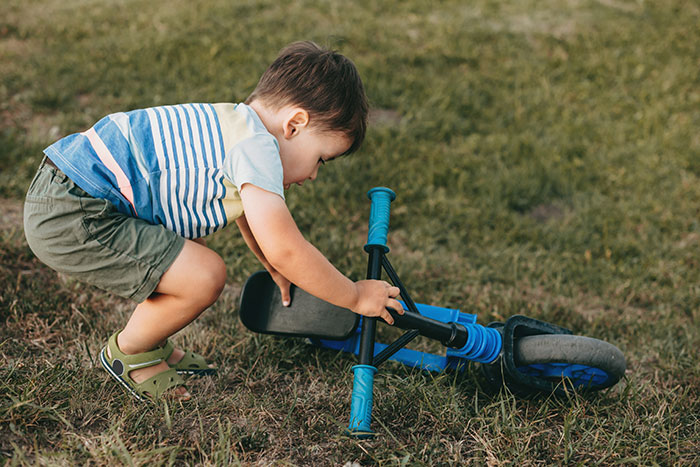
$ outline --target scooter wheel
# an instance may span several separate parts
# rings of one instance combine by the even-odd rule
[[[614,385],[624,376],[626,365],[624,356],[618,348],[611,344],[597,339],[581,336],[558,334],[545,334],[521,337],[515,343],[514,354],[516,367],[520,372],[556,383],[563,383],[577,390],[586,390],[597,391]]]

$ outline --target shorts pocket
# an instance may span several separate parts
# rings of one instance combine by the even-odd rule
[[[76,205],[72,206],[60,200],[35,196],[27,196],[24,208],[24,232],[28,245],[38,258],[52,268],[60,271],[61,257],[67,252],[79,249],[79,241],[74,234],[74,226],[79,219],[79,212]]]
[[[81,215],[80,221],[76,225],[76,235],[84,242],[95,239],[95,237],[113,222],[113,215],[115,210],[112,203],[104,199],[94,198],[88,196],[79,198]]]
[[[49,189],[51,182],[49,172],[48,174],[43,165],[37,171],[28,189],[25,199],[25,206],[28,204],[35,210],[46,212],[51,210],[52,208],[54,197],[50,195]]]
[[[24,202],[25,210],[25,215],[32,213],[49,213],[54,210],[54,201],[52,198],[40,196],[32,195],[28,194],[25,198],[25,204]]]

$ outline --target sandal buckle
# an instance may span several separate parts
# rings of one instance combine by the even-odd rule
[[[124,372],[124,366],[120,359],[114,359],[111,365],[113,370],[117,375],[122,376]]]

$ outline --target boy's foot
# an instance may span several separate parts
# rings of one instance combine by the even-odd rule
[[[113,378],[117,379],[129,392],[139,399],[157,399],[163,395],[171,396],[180,401],[190,400],[191,395],[184,386],[184,382],[174,369],[169,366],[168,361],[173,355],[166,356],[164,347],[160,347],[151,351],[137,354],[124,354],[117,344],[117,333],[110,338],[109,344],[103,350],[101,356],[101,363]],[[112,357],[115,352],[118,358]]]

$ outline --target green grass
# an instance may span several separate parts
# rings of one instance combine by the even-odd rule
[[[0,357],[0,455],[8,464],[251,464],[342,465],[348,462],[385,465],[448,464],[699,464],[700,460],[700,185],[700,6],[694,1],[643,2],[630,0],[378,2],[294,2],[162,1],[6,0],[0,6]],[[360,153],[325,166],[319,181],[288,193],[288,203],[301,229],[342,271],[357,279],[364,276],[368,206],[364,193],[373,186],[386,185],[397,191],[389,239],[392,261],[417,301],[475,312],[483,324],[521,313],[617,344],[628,358],[627,379],[602,395],[558,399],[520,400],[507,393],[488,394],[475,367],[464,375],[428,374],[391,364],[380,370],[375,390],[374,441],[357,441],[342,435],[349,415],[352,358],[306,346],[303,342],[251,334],[237,321],[240,284],[259,267],[234,229],[217,234],[210,243],[228,262],[229,284],[219,302],[179,335],[178,342],[211,358],[223,369],[218,376],[193,382],[194,402],[141,407],[110,381],[95,359],[106,338],[125,322],[133,305],[60,277],[34,259],[22,235],[21,201],[45,147],[60,136],[83,130],[108,113],[164,103],[240,101],[252,90],[261,72],[285,43],[306,38],[336,47],[356,61],[377,116]],[[437,349],[422,341],[417,348]]]

